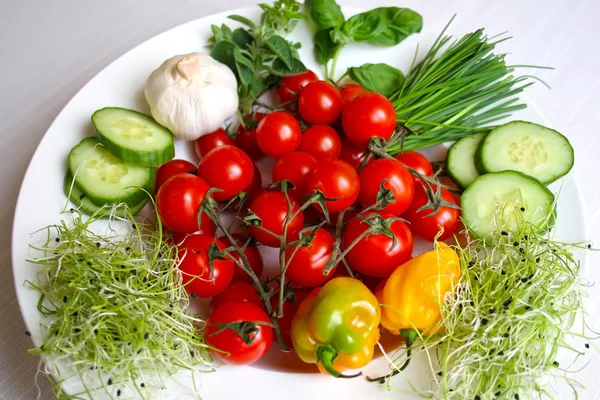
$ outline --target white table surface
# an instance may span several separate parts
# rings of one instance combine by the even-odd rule
[[[0,398],[9,400],[37,398],[34,380],[38,359],[25,353],[32,344],[26,335],[15,295],[11,271],[10,246],[13,212],[21,182],[30,159],[45,131],[70,98],[92,77],[129,49],[163,31],[188,21],[211,14],[253,4],[254,0],[52,0],[0,0],[0,226],[5,229],[0,238],[0,261],[3,275],[0,281]],[[472,21],[473,28],[486,27],[492,32],[508,31],[514,38],[511,47],[511,61],[521,64],[540,64],[553,66],[556,70],[535,72],[552,86],[551,92],[540,84],[528,90],[528,95],[550,125],[569,136],[576,150],[576,164],[573,172],[580,186],[587,223],[587,237],[600,245],[600,182],[597,172],[588,166],[600,155],[600,1],[591,0],[421,0],[454,3],[458,18]],[[600,399],[600,356],[590,356],[587,375],[583,382],[588,388],[580,394],[584,399]],[[419,10],[419,1],[371,0],[339,0],[342,5],[368,7],[401,4]],[[41,399],[53,399],[47,383],[40,377]],[[599,257],[592,256],[587,268],[599,268]],[[600,304],[596,294],[590,306],[598,311]],[[591,326],[600,332],[600,321],[592,320]],[[600,292],[597,286],[590,291]]]

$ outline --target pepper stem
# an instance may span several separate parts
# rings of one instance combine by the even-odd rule
[[[316,351],[317,363],[321,364],[326,371],[331,375],[337,378],[354,378],[362,375],[361,371],[353,375],[346,375],[342,374],[333,367],[333,361],[337,358],[338,354],[337,352],[331,345],[327,344],[328,345],[318,345]]]
[[[396,375],[407,368],[410,363],[411,359],[412,351],[412,346],[417,337],[418,331],[413,329],[406,329],[399,332],[404,339],[406,347],[406,359],[404,363],[401,367],[394,370],[390,374],[374,378],[370,377],[365,378],[370,382],[378,382],[382,384],[388,379]]]

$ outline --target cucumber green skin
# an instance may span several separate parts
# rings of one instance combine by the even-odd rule
[[[105,207],[101,207],[93,203],[83,192],[76,183],[73,183],[73,177],[70,171],[67,171],[64,181],[64,191],[67,196],[76,206],[78,210],[88,215],[95,215],[101,218],[108,218],[111,214],[111,208]],[[132,215],[136,215],[149,201],[149,196],[146,199],[134,206],[129,208]],[[123,218],[127,216],[124,208],[120,207],[115,211],[114,215]]]
[[[531,122],[516,120],[518,121],[511,121],[506,124],[499,126],[494,129],[483,139],[478,148],[475,154],[475,165],[478,171],[482,175],[492,172],[500,172],[498,171],[493,171],[486,168],[484,160],[482,155],[484,150],[493,134],[496,129],[508,124],[515,123],[523,123],[533,125],[539,125]],[[551,183],[566,175],[572,168],[574,164],[574,156],[568,166],[568,168],[565,168],[564,173],[556,175],[549,179],[541,182],[546,185]],[[557,135],[565,139],[565,143],[569,144],[572,154],[574,151],[570,143],[566,137],[559,132],[550,128],[544,127],[546,129],[553,131]]]
[[[464,137],[455,142],[449,150],[447,155],[446,162],[447,170],[448,174],[452,180],[454,182],[463,190],[467,188],[470,184],[465,183],[463,179],[453,172],[453,169],[449,168],[450,160],[453,156],[453,149],[455,149],[456,144],[462,140],[470,138],[468,137]],[[481,174],[476,162],[475,154],[474,152],[473,156],[477,171]],[[481,132],[474,135],[480,134],[487,135],[488,132]],[[479,148],[481,146],[477,146],[476,153]]]
[[[146,183],[143,187],[130,187],[123,190],[122,195],[117,198],[109,197],[105,197],[100,194],[84,190],[86,186],[80,182],[78,177],[75,172],[79,166],[75,165],[71,162],[71,154],[77,150],[79,146],[85,146],[97,144],[97,140],[93,137],[89,137],[84,139],[72,149],[68,157],[69,163],[69,170],[75,177],[75,181],[80,188],[89,198],[93,203],[99,206],[107,204],[113,204],[123,202],[127,204],[130,208],[134,207],[146,199],[148,195],[146,192],[153,193],[156,179],[156,171],[152,168],[147,168],[148,176]]]
[[[127,164],[148,167],[159,166],[173,159],[175,155],[173,136],[169,133],[170,144],[161,151],[151,150],[153,151],[146,151],[138,149],[135,150],[126,148],[119,145],[106,136],[96,127],[95,116],[104,110],[122,110],[131,113],[135,113],[140,118],[146,120],[150,124],[158,125],[162,129],[168,132],[168,130],[160,125],[152,118],[136,111],[117,107],[105,107],[94,112],[91,118],[94,129],[94,133],[99,142],[103,144],[112,154]]]

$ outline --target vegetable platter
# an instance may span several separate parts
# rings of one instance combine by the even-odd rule
[[[584,298],[590,283],[583,262],[592,247],[586,240],[577,184],[570,173],[577,156],[567,137],[546,124],[522,95],[537,80],[504,58],[511,39],[484,29],[465,29],[453,19],[442,21],[429,9],[391,7],[363,10],[340,7],[334,0],[280,1],[207,17],[170,30],[129,51],[89,82],[61,112],[40,144],[26,174],[17,205],[13,235],[13,268],[20,306],[33,343],[30,355],[43,357],[40,375],[51,379],[57,398],[195,398],[218,399],[254,395],[266,398],[325,398],[342,395],[353,399],[436,398],[513,399],[552,396],[557,386],[571,387],[573,395],[585,393],[575,374],[598,348],[594,332],[587,330]]]

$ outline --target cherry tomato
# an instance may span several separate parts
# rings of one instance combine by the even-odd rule
[[[203,179],[195,175],[186,173],[182,173],[174,176],[167,180],[161,187],[156,196],[156,206],[162,222],[167,228],[174,232],[191,233],[200,229],[204,232],[214,234],[216,228],[208,216],[202,212],[200,226],[198,226],[198,213],[202,202],[206,194],[210,187]]]
[[[272,247],[279,247],[281,243],[279,239],[264,231],[264,229],[276,235],[283,235],[285,219],[288,213],[288,205],[284,193],[273,190],[259,194],[253,201],[250,206],[250,210],[260,218],[262,222],[261,226],[263,229],[253,226],[250,227],[250,232],[258,241],[267,246]],[[292,219],[288,223],[286,236],[292,240],[297,239],[304,222],[304,216],[301,211]],[[291,213],[298,212],[299,207],[298,203],[293,197],[289,196],[292,207]]]
[[[413,237],[407,225],[403,222],[398,220],[393,222],[390,227],[391,232],[397,241],[395,245],[391,238],[382,233],[374,233],[358,240],[354,246],[347,253],[346,260],[353,269],[367,276],[387,277],[399,266],[410,259],[413,251]],[[362,220],[359,216],[355,216],[347,225],[344,231],[342,241],[342,247],[345,252],[370,226]],[[371,211],[363,214],[363,218],[375,214],[385,219],[394,217],[390,214],[381,212]]]
[[[211,314],[217,309],[226,303],[238,301],[246,302],[254,304],[264,310],[265,307],[260,296],[252,284],[243,281],[233,280],[225,290],[211,299],[209,308]]]
[[[348,140],[358,146],[367,146],[372,137],[378,137],[388,140],[392,135],[396,126],[396,116],[394,107],[390,101],[383,95],[376,93],[368,92],[358,96],[344,106],[342,117],[342,123],[344,131]]]
[[[432,176],[434,173],[433,168],[429,161],[425,156],[418,152],[414,151],[407,151],[397,155],[394,157],[403,164],[408,167],[414,170],[423,175],[428,176]],[[414,179],[416,183],[422,181],[418,178],[413,176],[413,181]]]
[[[265,155],[259,147],[256,136],[256,131],[258,123],[266,116],[262,113],[255,113],[255,114],[245,117],[246,129],[241,123],[238,129],[238,133],[235,139],[235,145],[243,150],[249,156],[254,159],[262,158]]]
[[[346,83],[341,85],[341,89],[340,92],[343,99],[343,103],[346,104],[352,100],[359,95],[368,92],[365,88],[360,85],[356,83]]]
[[[409,206],[412,201],[414,193],[414,184],[412,176],[404,165],[395,159],[381,158],[383,159],[372,160],[364,167],[359,176],[360,180],[360,187],[359,202],[363,207],[367,207],[376,203],[377,195],[383,182],[384,187],[390,190],[394,196],[395,202],[389,204],[382,210],[391,214],[397,216],[404,212]]]
[[[250,158],[240,149],[234,146],[222,146],[212,150],[205,156],[201,160],[198,169],[198,174],[211,186],[221,189],[221,192],[215,192],[213,196],[216,201],[223,201],[227,200],[248,187],[252,181],[254,173],[254,167]]]
[[[289,103],[295,100],[301,91],[304,86],[313,81],[317,81],[319,79],[317,75],[311,70],[307,70],[306,72],[296,75],[283,77],[280,85],[277,89],[278,96],[281,103]]]
[[[262,322],[270,324],[269,316],[261,308],[254,304],[246,302],[229,302],[218,308],[208,319],[205,338],[208,345],[213,348],[212,353],[215,357],[229,364],[238,365],[245,365],[253,363],[264,357],[273,342],[273,328],[263,324],[256,324],[256,322]],[[254,322],[254,330],[248,334],[249,343],[245,342],[241,334],[232,329],[223,329],[223,324],[244,323],[250,324]],[[236,325],[241,328],[248,328],[241,325]]]
[[[323,228],[318,228],[314,237],[308,246],[301,245],[290,247],[286,250],[285,254],[287,262],[289,262],[285,277],[294,284],[303,287],[314,287],[322,285],[332,277],[335,272],[335,265],[328,275],[324,275],[323,272],[332,255],[334,243],[334,238],[328,231]]]
[[[246,258],[250,267],[256,276],[260,277],[263,271],[264,266],[262,257],[255,244],[248,244],[243,252]],[[252,282],[252,280],[246,272],[235,263],[233,280],[239,280],[248,282]],[[247,238],[240,234],[235,233],[231,235],[240,249],[243,246]],[[232,246],[231,242],[227,236],[222,236],[218,239],[227,247]],[[232,252],[228,255],[235,260],[240,260],[239,254]]]
[[[339,160],[328,160],[322,162],[315,168],[309,174],[306,181],[306,186],[308,193],[312,194],[317,190],[321,191],[327,198],[338,199],[324,202],[329,213],[336,213],[347,208],[353,204],[357,198],[360,190],[360,180],[355,170],[346,162]],[[313,206],[320,210],[320,205],[315,203]]]
[[[312,155],[317,161],[321,161],[329,159],[336,159],[340,155],[342,143],[338,134],[332,127],[325,125],[317,125],[308,129],[303,133],[300,145],[298,150]]]
[[[170,161],[169,161],[158,168],[156,175],[155,193],[157,193],[162,184],[170,178],[175,175],[182,173],[189,173],[192,171],[196,171],[197,167],[192,163],[188,161],[179,159],[175,159]]]
[[[300,143],[302,133],[298,121],[290,114],[283,112],[274,112],[269,114],[260,121],[256,132],[256,136],[259,148],[267,155],[273,157],[278,157],[292,152],[296,150]]]
[[[414,198],[410,206],[402,216],[409,222],[412,232],[423,239],[433,241],[442,228],[443,232],[438,239],[443,240],[453,235],[459,226],[461,213],[459,209],[444,206],[440,206],[436,214],[428,216],[433,210],[432,208],[427,208],[421,211],[417,211],[428,203],[427,195],[422,183],[416,185],[415,190]],[[443,200],[456,205],[458,204],[453,194],[444,188],[441,188],[441,196]],[[433,190],[437,190],[434,186]]]
[[[342,96],[337,88],[329,82],[323,81],[314,81],[307,84],[302,90],[298,98],[298,109],[300,114],[305,121],[311,124],[322,125],[328,125],[335,121],[339,116],[342,111],[343,103]]]
[[[318,164],[317,160],[312,156],[303,152],[292,152],[279,158],[273,167],[272,172],[272,178],[273,182],[278,182],[284,180],[288,180],[294,184],[295,188],[288,191],[289,194],[299,199],[302,195],[306,194],[306,189],[305,185],[306,177]]]
[[[357,171],[361,164],[367,156],[366,151],[366,147],[362,146],[357,146],[347,140],[342,140],[341,152],[338,158],[346,162],[352,166]]]
[[[214,259],[213,264],[213,273],[211,277],[211,269],[209,257],[209,248],[214,242],[218,249],[222,250],[226,248],[220,241],[206,234],[196,234],[187,237],[179,247],[179,257],[181,261],[178,267],[182,273],[182,282],[186,290],[190,295],[202,298],[206,298],[214,296],[222,292],[232,281],[234,270],[234,265],[232,261],[228,260]]]
[[[195,151],[198,157],[201,158],[208,154],[212,149],[223,146],[228,145],[235,145],[234,141],[228,136],[225,130],[221,128],[213,132],[202,136],[195,141]]]
[[[295,288],[287,290],[293,290],[293,295],[291,299],[284,300],[283,307],[283,316],[277,318],[277,320],[285,345],[292,350],[291,329],[292,321],[301,303],[308,297],[312,290]],[[273,310],[277,313],[280,301],[280,295],[277,293],[271,297],[270,302]]]

